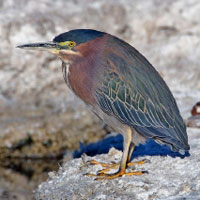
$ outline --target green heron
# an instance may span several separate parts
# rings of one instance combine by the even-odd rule
[[[175,100],[167,85],[159,74],[143,55],[142,55],[133,47],[124,41],[107,33],[88,29],[75,29],[61,34],[55,37],[52,42],[26,44],[17,47],[34,50],[45,50],[58,56],[62,61],[62,70],[64,79],[71,90],[88,105],[88,107],[108,125],[112,127],[123,135],[124,141],[122,158],[120,164],[108,164],[102,163],[92,160],[90,164],[100,164],[106,167],[97,174],[97,179],[112,179],[124,175],[141,175],[146,171],[135,171],[126,173],[126,167],[130,165],[131,155],[136,145],[143,143],[149,138],[153,138],[156,142],[170,146],[173,151],[178,151],[182,153],[189,150],[188,139],[186,131],[186,127],[180,114]],[[105,173],[113,168],[118,168],[117,172],[113,174]],[[142,164],[144,161],[132,163]]]

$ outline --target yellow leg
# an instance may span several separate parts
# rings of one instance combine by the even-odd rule
[[[134,166],[135,164],[142,165],[149,162],[149,160],[145,159],[144,159],[140,161],[130,162],[131,161],[131,157],[133,152],[135,148],[135,144],[132,142],[131,142],[129,150],[129,153],[127,162],[127,166]]]
[[[92,160],[88,161],[88,164],[95,165],[101,165],[101,166],[106,168],[104,169],[100,170],[99,169],[98,174],[100,174],[110,171],[110,170],[118,168],[120,165],[120,163],[111,163],[113,164],[106,163],[102,163],[95,160]],[[133,166],[139,164],[137,165],[142,165],[146,163],[148,160],[145,159],[140,161],[130,162],[131,161],[131,157],[134,149],[135,147],[134,143],[132,141],[129,148],[128,158],[127,160],[128,164],[127,162],[127,167]]]
[[[93,174],[85,174],[88,176],[95,176],[97,177],[96,180],[111,179],[113,179],[119,177],[123,175],[141,175],[147,172],[144,171],[140,172],[134,172],[126,173],[125,171],[128,164],[127,163],[128,159],[129,161],[131,157],[131,155],[134,149],[134,144],[132,143],[131,145],[132,137],[132,131],[133,130],[129,129],[128,130],[124,135],[124,149],[122,157],[120,164],[114,163],[116,164],[112,164],[100,163],[94,160],[93,160],[88,163],[93,164],[99,164],[103,167],[107,167],[106,169],[100,170],[98,174],[97,175]],[[116,173],[112,174],[106,174],[105,172],[116,168],[119,167],[119,169]],[[141,164],[141,162],[136,162],[133,164]],[[131,164],[130,166],[132,166]]]
[[[133,152],[135,148],[135,145],[132,141],[130,144],[128,156],[128,160],[127,158],[128,164],[131,160],[131,157]]]

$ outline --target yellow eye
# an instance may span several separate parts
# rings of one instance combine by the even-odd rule
[[[68,45],[70,47],[74,47],[76,43],[72,41],[70,41]]]
[[[71,48],[75,46],[77,44],[73,41],[66,41],[64,42],[60,42],[59,45],[63,47],[67,46]]]

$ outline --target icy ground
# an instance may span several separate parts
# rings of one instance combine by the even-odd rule
[[[104,162],[119,161],[123,153],[113,148],[106,154],[98,155],[94,157],[84,156],[84,157],[72,160],[64,164],[57,173],[51,172],[49,175],[49,180],[41,184],[35,194],[35,199],[46,199],[50,200],[57,199],[61,200],[68,199],[78,200],[81,199],[86,199],[90,200],[95,199],[120,199],[127,200],[131,199],[140,200],[154,199],[159,200],[196,200],[200,199],[200,129],[194,128],[188,128],[188,132],[190,147],[191,145],[190,155],[183,159],[178,156],[174,158],[169,154],[171,156],[141,156],[133,160],[147,159],[151,162],[141,166],[136,166],[136,169],[141,170],[148,170],[149,174],[145,174],[141,176],[125,176],[112,180],[96,181],[91,177],[84,176],[85,173],[95,173],[101,168],[99,165],[95,166],[87,166],[86,161],[92,159]]]

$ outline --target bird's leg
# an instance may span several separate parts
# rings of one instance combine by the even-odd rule
[[[134,149],[135,147],[134,143],[131,141],[129,149],[128,157],[127,162],[128,160],[128,164],[131,160],[131,157]]]
[[[101,170],[99,170],[99,173],[103,173],[111,170],[114,169],[118,168],[120,165],[120,163],[115,163],[109,164],[111,163],[105,163],[99,162],[95,160],[92,160],[88,161],[88,164],[93,165],[100,165],[105,168]],[[146,160],[131,162],[129,161],[131,161],[131,157],[134,149],[135,147],[134,143],[132,141],[130,144],[128,156],[127,163],[127,167],[134,166],[136,164],[141,165],[145,163],[146,161]]]
[[[99,174],[101,174],[116,168],[120,167],[122,163],[121,164],[122,160],[120,163],[109,164],[105,163],[99,163],[102,167],[106,167],[105,169],[99,170]],[[132,141],[129,146],[129,148],[127,145],[128,151],[127,161],[129,162],[133,151],[135,146],[134,145]],[[125,140],[125,136],[124,138],[124,148],[127,144],[128,145]],[[125,148],[123,152],[125,153]],[[123,156],[122,159],[123,161]],[[129,140],[129,138],[127,139]],[[127,142],[129,143],[129,141]],[[123,155],[124,157],[124,154]],[[128,166],[128,163],[127,164]]]
[[[132,136],[132,134],[130,133],[126,134],[124,136],[124,145],[123,143],[124,148],[122,158],[120,163],[111,163],[113,164],[106,163],[102,163],[95,160],[91,160],[87,162],[88,164],[95,165],[101,165],[101,166],[106,168],[104,169],[99,171],[99,174],[103,173],[107,171],[110,171],[112,169],[118,168],[118,167],[123,165],[125,163],[122,163],[123,161],[126,162],[128,156],[130,143]]]
[[[144,159],[140,161],[129,162],[131,161],[131,157],[133,152],[135,148],[135,145],[132,141],[129,148],[129,152],[127,162],[127,167],[134,166],[135,164],[142,165],[146,163],[147,162],[149,161],[146,159]]]
[[[119,164],[109,165],[109,169],[109,170],[105,169],[100,171],[97,175],[91,174],[87,174],[85,175],[91,176],[95,176],[97,177],[96,180],[111,179],[113,179],[119,177],[123,175],[141,175],[146,172],[141,172],[139,171],[127,173],[125,172],[127,164],[128,157],[130,159],[131,156],[128,155],[131,153],[131,155],[134,148],[134,144],[133,146],[130,150],[130,146],[132,139],[132,131],[133,130],[129,129],[128,130],[124,135],[124,148],[122,158],[121,160],[119,170],[116,173],[112,174],[106,174],[105,172],[110,170],[111,167],[112,168],[117,168],[119,165]],[[102,163],[101,164],[103,167],[108,166]],[[93,163],[91,164],[96,164],[99,162],[95,163],[97,162]]]

